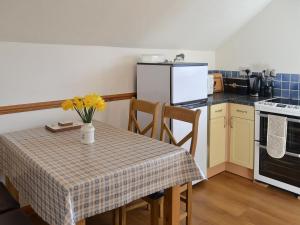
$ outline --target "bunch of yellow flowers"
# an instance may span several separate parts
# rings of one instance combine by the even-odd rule
[[[62,105],[63,110],[76,110],[79,115],[84,123],[90,123],[96,110],[98,111],[102,111],[106,108],[106,104],[104,100],[100,95],[94,94],[90,94],[83,97],[74,97],[73,99],[69,99],[63,102]]]

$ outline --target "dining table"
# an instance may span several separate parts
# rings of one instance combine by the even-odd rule
[[[93,121],[95,129],[95,143],[87,145],[80,143],[80,130],[73,130],[55,133],[50,132],[43,127],[34,128],[7,133],[0,135],[0,172],[6,177],[9,184],[17,190],[20,204],[29,204],[32,208],[43,220],[52,225],[84,225],[87,218],[118,208],[131,202],[161,190],[165,190],[165,225],[180,225],[180,185],[194,181],[204,179],[194,160],[187,150],[182,148],[119,128],[114,127],[103,122]]]

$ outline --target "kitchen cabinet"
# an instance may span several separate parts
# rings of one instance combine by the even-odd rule
[[[220,104],[216,105],[210,107],[209,131],[209,138],[208,142],[209,148],[209,168],[213,167],[225,162],[226,160],[226,153],[227,131],[227,104]]]
[[[226,171],[240,175],[249,179],[253,179],[254,137],[254,107],[245,105],[228,103],[219,104],[210,106],[209,112],[208,147],[209,151],[208,168],[208,177],[211,177],[221,172]]]
[[[235,104],[231,104],[230,107],[230,162],[253,170],[254,139],[254,111],[253,107],[242,105]]]

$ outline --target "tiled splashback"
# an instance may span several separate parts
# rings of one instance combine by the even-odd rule
[[[300,74],[296,74],[278,73],[273,81],[274,91],[273,90],[274,97],[278,97],[296,99],[300,99]],[[225,77],[239,77],[240,75],[239,71],[233,71],[215,70],[211,70],[210,69],[209,74],[216,73],[220,73]],[[255,73],[257,72],[252,72]]]

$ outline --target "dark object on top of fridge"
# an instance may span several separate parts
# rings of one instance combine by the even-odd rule
[[[223,80],[224,86],[224,90],[225,92],[239,94],[244,95],[248,95],[249,93],[249,79],[247,78],[225,78],[224,76]]]
[[[182,53],[177,55],[176,56],[174,60],[174,62],[183,62],[185,58],[185,55]]]

